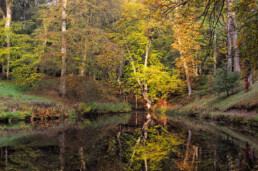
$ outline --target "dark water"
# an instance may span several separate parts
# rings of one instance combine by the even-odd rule
[[[32,124],[18,123],[11,125],[0,125],[0,170],[38,170],[42,171],[51,170],[91,170],[95,171],[136,170],[198,170],[202,171],[217,170],[258,170],[257,155],[258,141],[257,128],[227,126],[219,124],[162,115],[161,116],[152,114],[152,119],[147,130],[143,129],[143,125],[147,122],[146,113],[136,112],[127,114],[109,115],[101,116],[94,118],[89,118],[60,121],[37,122]]]

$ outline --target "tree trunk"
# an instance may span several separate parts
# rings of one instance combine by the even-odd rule
[[[249,85],[253,85],[253,72],[255,71],[252,70],[248,78]]]
[[[85,45],[84,49],[85,47],[85,52],[84,53],[86,54],[83,55],[81,68],[80,71],[80,76],[83,77],[85,76],[86,60],[87,58],[87,44],[85,41]]]
[[[191,96],[192,92],[192,90],[190,80],[189,71],[187,63],[184,57],[183,58],[184,68],[186,76],[188,91],[188,96]]]
[[[61,70],[60,87],[60,95],[63,97],[67,96],[66,95],[66,80],[67,64],[67,57],[66,40],[66,36],[65,38],[66,30],[66,19],[67,17],[66,12],[67,4],[67,0],[63,0],[62,3],[63,6],[62,11],[62,35],[61,40],[62,45],[61,49],[62,57],[62,66]]]
[[[144,85],[143,94],[145,95],[143,95],[146,102],[146,105],[149,110],[151,107],[151,103],[152,103],[150,99],[148,97],[148,86],[144,77]],[[144,67],[144,71],[146,77],[146,72],[148,63],[149,53],[151,44],[151,40],[149,40],[146,48],[145,60]]]
[[[7,65],[6,70],[7,68],[6,75],[7,80],[9,80],[10,66],[10,55],[11,57],[10,50],[10,30],[12,13],[11,4],[10,0],[6,0],[6,21],[5,25],[6,39],[6,44],[8,52],[7,57]]]
[[[216,33],[214,33],[214,42],[213,53],[213,57],[214,65],[213,63],[214,67],[214,75],[216,75],[217,66],[216,68],[217,60],[217,40]]]
[[[138,84],[142,91],[142,94],[143,98],[146,102],[146,106],[149,110],[151,107],[152,101],[148,98],[147,89],[147,85],[144,79],[144,81],[143,85],[138,75],[137,74],[136,68],[134,64],[132,56],[129,48],[127,44],[125,44],[127,50],[130,58],[129,59],[130,62],[132,66],[136,80],[138,83]],[[145,60],[145,71],[147,67],[148,56],[151,43],[151,40],[147,46]]]
[[[232,4],[231,0],[227,0],[228,11],[227,20],[227,36],[228,42],[227,49],[228,53],[227,60],[228,71],[232,72],[232,40],[231,38],[232,26],[231,22],[232,24],[231,11],[230,13],[232,5]]]
[[[240,64],[239,55],[239,51],[237,43],[238,37],[237,26],[235,16],[235,14],[236,13],[232,12],[232,20],[233,36],[232,34],[233,39],[234,59],[234,70],[235,72],[239,72],[241,71]]]
[[[45,35],[44,41],[42,45],[42,47],[41,56],[40,54],[41,60],[40,58],[41,62],[39,68],[40,69],[40,73],[44,74],[44,69],[45,71],[43,64],[43,59],[42,58],[45,53],[45,49],[48,41],[47,34],[48,36],[48,30],[46,24],[44,24],[44,37]]]

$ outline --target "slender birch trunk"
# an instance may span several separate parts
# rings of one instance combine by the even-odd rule
[[[7,60],[6,75],[7,80],[9,80],[10,66],[10,55],[11,57],[10,50],[10,29],[12,16],[11,1],[9,0],[4,1],[6,2],[6,21],[5,25],[6,39],[6,44],[8,52],[7,56]]]
[[[67,64],[67,57],[66,40],[66,36],[65,38],[66,30],[66,20],[67,16],[66,12],[67,4],[67,0],[63,0],[62,3],[62,35],[61,39],[62,46],[61,44],[62,62],[61,74],[60,83],[60,95],[63,97],[67,96],[66,95],[66,80]]]
[[[134,64],[132,56],[130,50],[128,46],[128,44],[125,44],[127,50],[129,55],[129,60],[132,66],[136,80],[138,83],[138,84],[142,91],[142,95],[145,101],[146,101],[146,105],[149,110],[151,107],[151,105],[152,101],[148,98],[147,89],[147,85],[145,81],[145,79],[143,83],[142,83],[137,73],[136,68]],[[148,61],[149,51],[151,44],[151,42],[149,42],[148,46],[147,44],[146,52],[145,61],[145,65],[144,63],[145,68],[144,73],[147,67],[147,63],[146,61]]]
[[[149,110],[151,107],[151,101],[148,97],[148,86],[144,77],[144,87],[143,92],[144,96],[143,94],[145,100],[147,103],[146,105]],[[146,49],[145,61],[144,66],[144,70],[145,76],[146,78],[146,73],[148,62],[150,47],[152,42],[150,41],[152,40],[148,40],[148,43]]]

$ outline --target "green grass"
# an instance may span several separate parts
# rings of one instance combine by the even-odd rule
[[[91,113],[102,113],[100,114],[109,113],[117,113],[130,112],[132,110],[130,105],[127,103],[93,103],[89,104],[81,103],[78,108],[78,112],[82,114]]]
[[[23,91],[22,93],[22,89],[13,83],[1,82],[0,83],[0,98],[6,98],[15,100],[26,101],[44,101],[49,102],[52,100],[45,98],[39,97],[31,95],[26,95]]]
[[[0,110],[0,120],[4,120],[7,119],[9,123],[10,122],[13,120],[23,120],[27,117],[30,117],[32,113],[31,111],[24,111],[8,112],[1,112]]]
[[[227,97],[226,96],[220,97],[216,97],[209,100],[207,104],[210,106],[217,108],[220,110],[225,111],[232,108],[237,109],[244,109],[249,110],[254,109],[258,107],[258,82],[257,82],[252,86],[250,91],[246,92],[244,90],[240,91],[239,92]]]

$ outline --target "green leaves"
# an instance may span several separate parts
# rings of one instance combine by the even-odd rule
[[[231,72],[227,71],[226,67],[222,68],[224,69],[219,69],[216,74],[215,81],[214,90],[220,94],[221,93],[226,92],[227,96],[228,96],[230,91],[233,92],[234,88],[235,88],[239,85],[240,73],[241,72]]]

